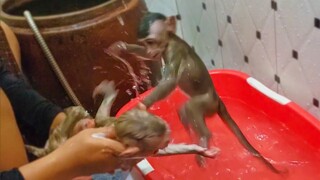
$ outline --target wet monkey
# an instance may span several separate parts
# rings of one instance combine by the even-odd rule
[[[152,13],[150,12],[145,14],[141,21],[138,32],[138,40],[143,46],[134,45],[123,42],[117,42],[109,47],[109,54],[127,52],[141,56],[146,60],[159,60],[162,58],[164,62],[164,70],[162,79],[149,96],[142,100],[139,106],[148,108],[154,103],[168,96],[177,86],[187,94],[190,98],[182,107],[179,111],[180,120],[184,126],[188,131],[193,130],[196,136],[199,145],[207,148],[212,135],[205,122],[205,117],[213,115],[217,113],[228,127],[236,136],[242,145],[255,156],[262,160],[272,171],[279,173],[279,171],[268,161],[250,144],[228,112],[225,105],[218,95],[215,89],[210,76],[203,62],[193,49],[183,40],[175,34],[176,26],[176,22],[175,17],[167,17],[159,13]],[[203,157],[197,156],[197,162],[204,166],[205,161]]]

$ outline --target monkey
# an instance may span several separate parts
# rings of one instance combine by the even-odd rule
[[[189,100],[179,109],[178,114],[184,127],[190,134],[191,130],[195,133],[197,143],[202,147],[207,148],[212,135],[205,122],[205,117],[210,117],[217,113],[227,126],[235,135],[241,144],[254,156],[259,158],[269,168],[276,173],[281,173],[272,164],[261,155],[259,151],[254,148],[246,138],[227,110],[225,105],[217,93],[210,76],[203,62],[196,52],[182,39],[175,34],[176,28],[176,20],[174,16],[167,17],[161,13],[147,12],[141,19],[137,34],[139,43],[143,45],[130,44],[120,41],[116,42],[109,47],[107,52],[112,56],[124,53],[130,53],[139,57],[144,57],[143,60],[160,60],[164,61],[164,69],[161,81],[159,83],[150,94],[143,99],[138,106],[148,108],[158,101],[167,97],[177,86],[189,96]],[[200,166],[205,166],[205,162],[203,156],[196,156]]]
[[[26,150],[31,153],[35,155],[37,157],[42,157],[50,153],[57,148],[64,142],[72,135],[71,133],[78,122],[84,123],[83,119],[89,117],[89,114],[83,107],[79,106],[72,106],[65,109],[64,110],[64,111],[66,115],[66,119],[59,124],[51,133],[44,147],[45,148],[40,148],[33,146],[29,145],[25,145]]]
[[[108,133],[107,137],[118,140],[126,146],[126,150],[119,155],[122,157],[127,157],[128,160],[130,156],[136,155],[138,157],[132,159],[141,159],[141,157],[154,156],[160,156],[182,154],[199,154],[206,157],[213,158],[221,151],[217,148],[207,149],[194,144],[169,144],[170,129],[165,121],[159,117],[152,114],[145,110],[137,109],[133,109],[126,112],[119,117],[110,117],[110,110],[118,92],[114,87],[114,82],[110,82],[106,80],[100,83],[93,91],[93,98],[100,94],[104,95],[104,98],[96,114],[95,119],[92,119],[88,112],[82,106],[74,106],[64,109],[67,117],[63,122],[56,127],[50,136],[44,148],[38,148],[30,145],[26,145],[27,150],[38,157],[45,156],[57,148],[69,138],[84,129],[98,127],[108,127]],[[92,135],[99,138],[102,135]]]

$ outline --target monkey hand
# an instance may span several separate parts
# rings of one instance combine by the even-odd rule
[[[106,49],[105,48],[104,52],[111,56],[120,56],[122,53],[127,51],[126,44],[126,43],[122,41],[118,41],[112,44]]]
[[[94,90],[92,96],[93,99],[96,99],[97,95],[102,95],[106,97],[112,96],[117,94],[118,90],[115,89],[115,85],[113,81],[103,80]]]
[[[204,148],[199,151],[199,155],[210,158],[215,158],[218,153],[219,155],[220,149],[216,147],[214,147],[209,149],[205,148]]]
[[[137,109],[143,110],[147,110],[146,104],[145,106],[142,102],[139,102],[136,106]]]

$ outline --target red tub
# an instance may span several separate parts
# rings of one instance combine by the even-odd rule
[[[214,159],[207,159],[207,168],[201,168],[196,164],[194,155],[181,155],[165,157],[150,157],[139,163],[137,166],[143,176],[147,179],[162,179],[201,180],[205,179],[232,180],[280,179],[297,180],[315,180],[320,179],[320,121],[309,114],[296,104],[288,99],[274,92],[263,85],[253,78],[241,72],[230,70],[212,70],[210,74],[218,93],[226,105],[229,112],[247,138],[256,149],[273,164],[280,169],[287,169],[288,173],[281,175],[275,174],[270,170],[258,159],[254,157],[238,142],[236,138],[217,115],[206,119],[206,123],[213,134],[213,138],[210,145],[220,147],[221,153]],[[170,96],[163,100],[158,102],[151,107],[150,111],[166,120],[169,124],[172,131],[172,142],[177,143],[183,142],[191,143],[191,139],[184,129],[178,118],[177,111],[187,99],[183,92],[177,88]],[[119,115],[135,106],[139,99],[144,97],[152,91],[152,89],[139,97],[131,101],[120,110],[117,115]]]

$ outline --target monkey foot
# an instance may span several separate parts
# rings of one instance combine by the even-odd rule
[[[202,156],[209,157],[210,158],[214,158],[219,154],[221,150],[219,148],[215,147],[208,149],[206,149],[206,150],[202,152]]]
[[[207,164],[205,160],[205,157],[204,157],[200,155],[196,155],[196,161],[199,166],[204,168],[207,167]]]

